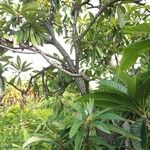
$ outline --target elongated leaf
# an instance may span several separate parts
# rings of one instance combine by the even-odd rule
[[[140,53],[144,52],[148,50],[150,50],[150,39],[146,39],[148,40],[142,40],[144,41],[137,42],[131,45],[130,45],[123,50],[123,54],[119,69],[119,72],[121,72],[131,67],[136,61]]]
[[[108,109],[105,109],[97,113],[93,116],[93,120],[96,119],[100,118],[101,114],[103,114],[111,110],[111,108],[106,108]]]
[[[34,136],[30,138],[23,144],[23,149],[25,149],[25,148],[33,143],[37,142],[41,142],[41,141],[50,143],[51,144],[54,142],[48,138],[38,137],[39,136]]]
[[[124,31],[126,32],[124,33],[150,33],[150,23],[144,23],[142,24],[138,24],[134,26],[126,27]]]
[[[32,11],[37,11],[39,7],[39,4],[37,3],[28,3],[24,5],[23,6],[21,12],[22,13],[24,14],[25,13]]]
[[[119,79],[123,82],[126,87],[127,85],[127,92],[133,99],[135,97],[136,89],[136,76],[132,76],[132,77],[127,74],[128,73],[122,72],[119,74]]]
[[[127,94],[127,88],[120,84],[114,81],[108,80],[102,80],[99,82],[100,86],[100,90],[105,91],[110,91],[111,90],[113,92],[117,92],[118,93],[119,92]]]
[[[95,127],[108,134],[112,134],[111,133],[109,129],[104,123],[99,121],[95,121],[94,123],[93,121],[93,124]]]
[[[76,137],[75,138],[75,150],[80,150],[81,149],[83,140],[84,130],[81,128],[77,133]]]
[[[14,10],[8,5],[3,3],[0,3],[0,9],[5,12],[15,16],[16,14]]]
[[[2,77],[0,77],[0,90],[3,91],[4,89],[4,78]]]
[[[71,138],[76,134],[82,123],[81,120],[77,120],[79,119],[75,120],[75,121],[71,128],[69,134],[70,139]]]
[[[1,58],[0,56],[0,61],[8,62],[9,60],[10,59],[14,57],[11,56],[2,56]]]
[[[131,129],[130,129],[132,134],[135,136],[136,136],[142,140],[143,141],[132,140],[132,144],[133,144],[135,150],[141,150],[146,149],[147,143],[148,142],[147,139],[147,129],[145,119],[141,119],[137,120],[134,124],[131,125]]]
[[[115,114],[109,113],[105,113],[107,114],[101,114],[99,117],[102,119],[108,119],[121,120],[126,120],[120,116],[119,116]]]
[[[144,107],[146,107],[146,103],[148,103],[146,101],[148,97],[148,96],[150,93],[150,71],[149,71],[145,73],[145,79],[144,77],[140,77],[142,78],[139,82],[141,83],[138,83],[137,88],[136,95],[136,99],[139,104]],[[146,76],[147,74],[147,78]]]
[[[22,70],[21,69],[21,59],[18,55],[16,59],[17,61],[17,63],[18,69]]]
[[[126,22],[125,21],[125,15],[121,9],[121,8],[118,7],[117,9],[118,19],[120,28],[123,28],[124,27]]]
[[[104,145],[104,146],[108,147],[109,150],[115,150],[115,147],[109,144],[100,137],[96,136],[90,136],[91,141],[93,145],[97,145],[98,146]],[[99,150],[98,148],[97,150]],[[100,147],[99,146],[99,148],[100,148]]]
[[[0,20],[0,28],[4,26],[3,25],[7,22],[4,20]]]
[[[121,106],[121,109],[128,110],[135,112],[138,112],[139,110],[138,106],[137,106],[131,98],[127,95],[126,94],[122,95],[114,93],[106,92],[94,91],[96,92],[91,93],[81,97],[79,100],[80,101],[90,101],[88,100],[93,99],[96,106],[101,107],[108,108],[119,109]]]
[[[19,30],[14,33],[14,37],[13,41],[14,45],[17,45],[23,42],[24,38],[24,32],[21,30]]]
[[[138,141],[142,140],[140,138],[133,135],[127,131],[117,126],[112,125],[110,124],[106,124],[107,128],[111,131],[115,132],[128,138],[129,138],[136,140],[140,140]]]

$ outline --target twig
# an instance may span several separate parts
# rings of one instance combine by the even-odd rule
[[[45,54],[41,51],[38,52],[43,56],[43,59],[44,57],[46,61],[54,67],[63,72],[71,76],[76,77],[81,77],[87,80],[89,80],[88,77],[82,74],[78,73],[73,73],[66,70],[62,68],[62,66],[56,64],[49,60]]]
[[[104,12],[107,8],[108,7],[112,5],[116,2],[122,1],[120,0],[112,0],[110,1],[104,5],[100,8],[98,13],[95,15],[94,19],[90,22],[88,26],[82,34],[78,37],[78,41],[79,41],[84,37],[94,24],[99,16]]]
[[[15,85],[13,84],[15,83],[9,82],[8,81],[4,79],[4,83],[5,82],[10,85],[14,87],[15,89],[21,93],[23,93],[24,90],[23,90],[19,88]]]
[[[24,90],[26,94],[29,90],[30,90],[33,79],[37,77],[41,74],[49,69],[53,68],[51,65],[49,66],[45,68],[44,68],[36,74],[30,77],[30,79],[28,83],[28,85],[26,89],[27,90]]]

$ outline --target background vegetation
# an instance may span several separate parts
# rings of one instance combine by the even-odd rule
[[[149,36],[150,32],[149,11],[150,6],[140,0],[101,0],[94,2],[87,0],[65,0],[61,1],[57,0],[23,0],[16,1],[8,0],[0,1],[0,84],[1,90],[0,105],[0,149],[5,150],[13,150],[17,149],[46,150],[101,150],[119,150],[123,149],[132,150],[150,150],[150,113],[149,109],[150,105],[150,41]],[[17,53],[35,55],[39,54],[48,62],[49,66],[37,71],[36,68],[32,68],[32,64],[22,60]],[[68,47],[67,51],[63,44],[57,41],[59,36],[63,37]],[[97,89],[90,89],[89,85],[91,81],[97,81]],[[33,71],[27,80],[22,79],[22,74]],[[60,54],[50,52],[51,44],[58,50]],[[5,71],[13,71],[12,78],[6,78]],[[41,47],[45,45],[49,46],[49,51],[45,52]],[[8,53],[9,51],[16,53],[16,60]]]

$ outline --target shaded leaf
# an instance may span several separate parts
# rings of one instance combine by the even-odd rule
[[[111,134],[111,132],[110,132],[108,127],[102,122],[98,121],[94,121],[96,122],[93,122],[93,124],[95,127],[108,134]]]
[[[121,120],[126,120],[120,116],[119,116],[115,114],[109,113],[104,113],[106,114],[101,114],[99,117],[102,119],[108,119]]]
[[[112,131],[121,135],[125,136],[125,137],[137,140],[140,140],[138,141],[142,140],[140,138],[133,135],[127,131],[117,126],[112,125],[110,124],[106,124],[107,128]]]
[[[147,130],[146,123],[145,119],[138,119],[133,125],[132,123],[130,130],[133,135],[136,136],[142,140],[143,141],[132,140],[132,143],[135,150],[141,150],[146,149],[147,143],[148,145],[147,141],[148,143],[147,138]]]

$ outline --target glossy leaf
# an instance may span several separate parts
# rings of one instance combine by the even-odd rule
[[[119,72],[121,72],[130,68],[136,61],[140,53],[141,54],[143,52],[148,51],[146,50],[150,50],[150,39],[146,39],[148,40],[142,40],[144,41],[137,42],[126,47],[123,51],[122,58],[119,69]]]
[[[138,24],[133,26],[129,26],[125,28],[124,32],[127,33],[150,33],[150,23],[144,23],[142,24]]]
[[[115,92],[116,90],[117,94],[119,92],[126,94],[127,94],[127,88],[124,86],[114,81],[106,80],[102,80],[98,83],[100,84],[100,89],[103,91],[110,91]]]

